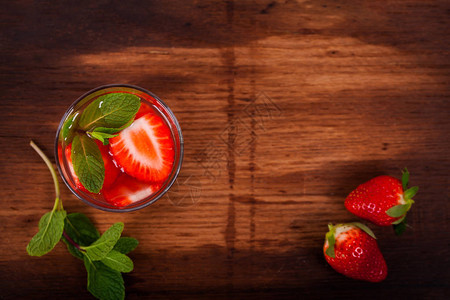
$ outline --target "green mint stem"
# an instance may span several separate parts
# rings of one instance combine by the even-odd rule
[[[32,141],[30,141],[30,146],[36,151],[46,164],[52,176],[54,182],[55,190],[55,196],[56,196],[54,208],[52,209],[63,210],[62,200],[61,202],[60,199],[60,192],[59,185],[56,172],[50,160],[49,159],[36,144]]]

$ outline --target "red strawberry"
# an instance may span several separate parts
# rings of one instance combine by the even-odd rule
[[[387,275],[387,266],[383,256],[378,247],[375,237],[370,229],[361,223],[350,223],[348,224],[339,224],[335,226],[330,224],[323,249],[326,260],[336,271],[348,277],[355,279],[373,282],[379,282],[385,279]]]
[[[105,168],[105,177],[102,189],[103,188],[107,188],[113,184],[120,172],[113,161],[111,156],[108,152],[109,149],[108,146],[104,146],[99,140],[94,140],[99,147],[103,160]],[[74,180],[77,187],[81,190],[85,192],[89,192],[81,183],[79,179],[76,175],[73,168],[71,156],[71,152],[72,144],[69,144],[65,150],[66,159],[67,159],[71,174]]]
[[[138,201],[142,200],[159,190],[159,185],[141,182],[134,178],[126,174],[122,173],[117,180],[114,186],[109,189],[104,189],[103,194],[106,201],[115,206],[119,207],[123,207]]]
[[[139,109],[137,113],[136,112],[135,120],[136,120],[145,115],[148,113],[154,112],[153,111],[152,107],[148,104],[145,104],[147,103],[141,101],[141,104]]]
[[[372,179],[367,182],[360,185],[348,195],[345,201],[346,208],[352,213],[361,218],[366,219],[380,226],[387,226],[401,223],[404,219],[408,210],[414,202],[411,198],[417,193],[418,187],[407,188],[409,177],[409,173],[406,168],[402,177],[402,182],[395,178],[390,176],[379,176]]]
[[[121,131],[118,136],[110,139],[110,150],[115,160],[123,169],[128,174],[142,181],[149,182],[161,182],[167,179],[171,172],[174,160],[174,143],[172,139],[170,130],[161,117],[154,112],[150,112],[133,122],[131,126]]]

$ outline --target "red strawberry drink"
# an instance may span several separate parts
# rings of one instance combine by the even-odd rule
[[[146,206],[156,201],[168,190],[175,180],[181,167],[183,152],[183,141],[179,124],[170,109],[156,96],[139,87],[127,85],[110,85],[97,88],[80,97],[69,109],[64,116],[58,129],[56,140],[57,166],[66,184],[75,195],[92,206],[109,211],[132,211]]]

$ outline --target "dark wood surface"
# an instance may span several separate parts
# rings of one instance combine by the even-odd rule
[[[49,254],[40,258],[29,257],[24,248],[37,229],[38,218],[53,206],[53,185],[46,166],[28,145],[31,138],[52,158],[56,126],[68,106],[83,93],[105,83],[130,83],[147,88],[164,99],[178,117],[185,139],[185,159],[179,181],[167,196],[148,208],[133,213],[117,214],[99,211],[77,200],[61,182],[63,200],[66,211],[86,213],[102,231],[118,220],[125,223],[124,235],[139,238],[140,246],[131,254],[136,270],[125,276],[127,299],[296,298],[338,298],[443,299],[449,293],[449,171],[450,167],[449,40],[449,1],[190,1],[1,1],[0,125],[0,202],[0,299],[91,299],[86,289],[86,273],[81,262],[69,255],[61,243]],[[333,271],[324,260],[321,249],[328,222],[357,221],[342,205],[347,194],[360,183],[380,174],[399,175],[405,165],[411,170],[411,183],[421,187],[410,215],[410,230],[398,239],[390,229],[372,226],[389,267],[388,279],[379,285],[350,280]]]

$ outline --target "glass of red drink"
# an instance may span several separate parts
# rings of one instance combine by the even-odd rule
[[[117,212],[128,212],[143,208],[153,203],[163,196],[170,188],[176,179],[181,168],[183,157],[183,139],[181,129],[175,116],[166,104],[154,94],[140,87],[124,84],[115,84],[98,87],[84,94],[71,105],[64,115],[57,130],[55,145],[56,163],[59,171],[66,185],[77,197],[88,204],[101,210]],[[101,108],[103,96],[109,94],[130,94],[138,97],[140,104],[139,109],[123,130],[113,133],[114,137],[109,138],[107,142],[103,143],[88,133],[82,132],[77,126],[82,115],[93,102]],[[97,145],[102,157],[104,168],[104,180],[98,193],[93,192],[84,186],[74,170],[72,144],[78,132],[86,139],[92,139]],[[70,129],[71,135],[67,135]]]

